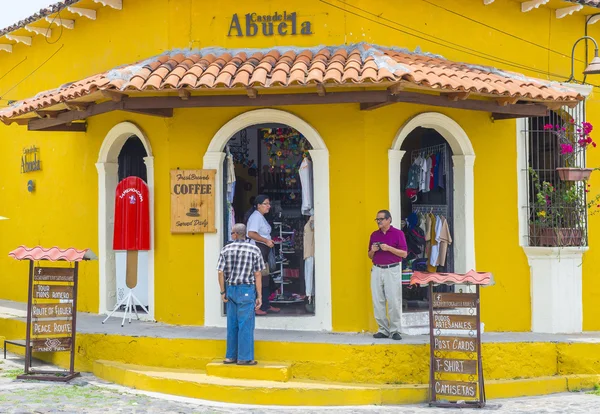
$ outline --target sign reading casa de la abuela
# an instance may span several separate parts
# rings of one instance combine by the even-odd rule
[[[237,13],[233,14],[229,28],[228,36],[246,37],[253,37],[261,33],[265,36],[271,36],[276,35],[285,36],[289,35],[293,36],[298,35],[309,35],[313,34],[310,20],[299,23],[297,12],[288,13],[286,10],[281,13],[277,12],[271,15],[260,15],[256,13],[247,13],[241,21]],[[246,23],[243,26],[242,22]]]

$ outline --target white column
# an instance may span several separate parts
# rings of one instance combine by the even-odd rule
[[[453,249],[454,255],[454,271],[457,273],[465,273],[471,270],[476,270],[474,228],[474,155],[456,155],[452,157],[453,162],[454,188],[453,201],[454,221]],[[465,285],[455,285],[455,292],[461,292],[474,291],[474,287],[469,287]]]
[[[582,291],[582,257],[587,248],[529,247],[523,247],[529,262],[531,273],[531,294],[532,332],[541,333],[581,333],[583,326]]]
[[[314,320],[303,322],[307,329],[332,331],[331,271],[330,221],[329,172],[329,152],[325,149],[315,149],[309,151],[313,162],[314,204],[315,244],[315,316]]]
[[[406,152],[407,151],[391,149],[388,152],[388,163],[389,185],[389,210],[396,223],[400,223],[402,217],[401,204],[401,193],[402,189],[401,176],[401,161]]]
[[[216,169],[215,180],[215,221],[216,233],[204,233],[204,277],[205,301],[204,305],[205,309],[205,326],[224,326],[224,319],[222,315],[220,289],[216,270],[220,251],[223,245],[223,203],[223,163],[226,156],[224,152],[206,152],[203,159],[203,169]]]
[[[148,252],[148,289],[149,317],[151,320],[155,320],[155,239],[155,195],[154,172],[154,157],[150,156],[144,158],[144,162],[146,166],[148,191],[150,196],[149,214],[150,226],[150,249]]]
[[[113,243],[114,223],[114,195],[118,182],[118,163],[104,162],[106,163],[96,163],[98,174],[98,184],[99,192],[98,205],[99,269],[99,314],[105,313],[116,305],[116,271],[115,256],[112,247]]]

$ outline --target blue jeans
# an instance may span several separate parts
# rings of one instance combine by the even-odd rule
[[[256,290],[255,285],[229,285],[227,288],[227,341],[226,358],[241,361],[249,361],[254,360],[254,340]]]

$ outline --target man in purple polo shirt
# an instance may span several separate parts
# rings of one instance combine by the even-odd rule
[[[402,289],[402,269],[401,262],[407,255],[407,246],[405,237],[402,231],[391,226],[392,219],[389,210],[379,210],[376,220],[379,229],[370,235],[368,256],[373,262],[371,273],[371,287],[375,318],[378,324],[378,332],[372,336],[379,339],[391,337],[395,340],[401,340],[400,331],[401,323]],[[386,312],[386,300],[388,305],[389,315],[389,322]]]

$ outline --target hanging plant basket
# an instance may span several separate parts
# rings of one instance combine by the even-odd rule
[[[593,170],[588,168],[557,168],[557,170],[559,177],[562,181],[581,181],[588,180]]]

